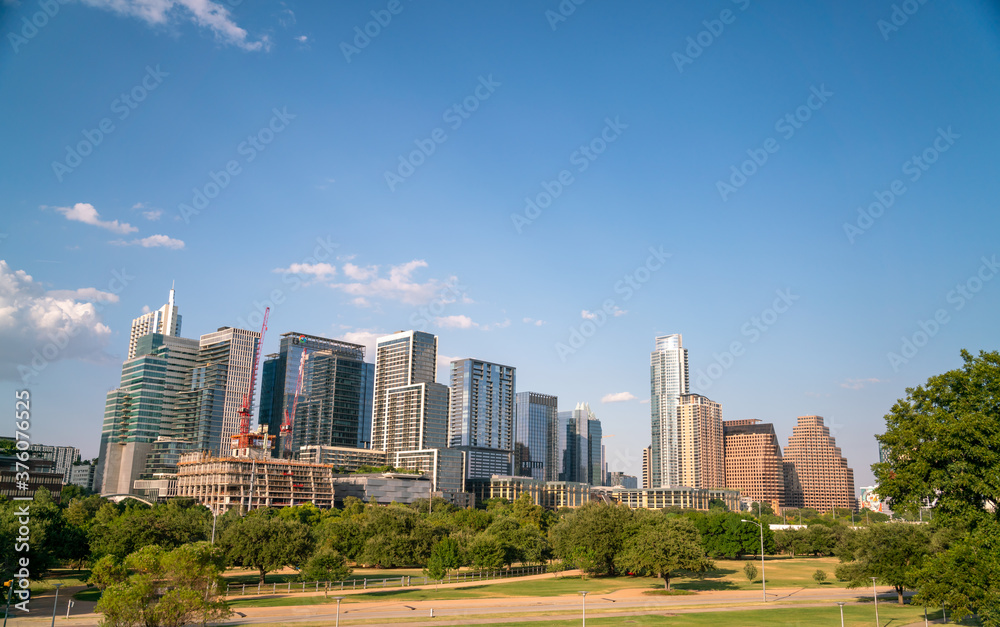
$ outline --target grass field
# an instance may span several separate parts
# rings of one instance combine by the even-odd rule
[[[522,581],[515,579],[488,584],[458,588],[424,589],[388,589],[350,595],[344,603],[375,600],[412,601],[536,596],[540,597],[576,594],[581,590],[604,594],[624,588],[663,590],[663,580],[643,577],[588,578],[584,581],[578,576],[554,576],[550,579]],[[838,562],[836,558],[797,558],[769,558],[765,564],[768,586],[774,588],[821,588],[844,587],[844,583],[833,581],[817,584],[811,576],[818,569],[824,570],[830,580],[834,579],[833,570]],[[761,588],[760,576],[753,582],[748,582],[742,570],[745,561],[716,560],[716,569],[698,576],[682,576],[671,579],[671,587],[678,590],[694,591],[711,590],[756,590]],[[282,598],[241,599],[230,602],[233,607],[285,606],[322,604],[329,602],[322,596],[293,596]]]

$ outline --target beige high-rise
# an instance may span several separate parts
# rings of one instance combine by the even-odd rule
[[[753,419],[723,421],[725,472],[726,488],[739,490],[742,497],[754,502],[769,502],[776,513],[785,505],[785,495],[782,452],[772,424]]]
[[[647,489],[652,487],[652,467],[651,463],[652,451],[652,447],[647,447],[643,449],[642,466],[642,488]]]
[[[786,504],[790,507],[803,507],[815,509],[821,512],[829,511],[832,507],[856,509],[854,474],[829,431],[821,416],[800,416],[784,453],[784,471],[786,495]]]
[[[722,409],[720,404],[698,394],[681,394],[679,400],[677,415],[677,444],[678,478],[680,486],[702,489],[707,488],[721,488],[725,486],[725,470],[723,453]]]

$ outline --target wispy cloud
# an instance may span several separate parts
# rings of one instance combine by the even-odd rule
[[[247,31],[234,22],[229,11],[225,6],[211,0],[82,0],[83,4],[93,7],[114,12],[120,15],[136,18],[152,26],[164,26],[177,21],[189,21],[200,27],[209,29],[214,35],[217,41],[249,51],[267,50],[271,46],[268,38],[264,36],[255,41],[249,37]]]
[[[131,246],[135,245],[147,248],[158,248],[160,247],[175,250],[183,249],[185,244],[182,240],[173,238],[166,235],[156,234],[145,238],[133,239],[128,241],[122,240],[115,240],[110,243],[122,246]]]
[[[313,264],[307,263],[293,263],[286,268],[277,268],[273,270],[274,273],[285,274],[295,274],[314,277],[315,281],[324,281],[331,278],[336,275],[337,271],[336,267],[328,263],[317,263]]]
[[[163,211],[160,209],[153,208],[146,204],[140,202],[133,205],[132,210],[142,210],[141,214],[146,220],[153,221],[157,221],[162,217]]]
[[[95,288],[82,288],[74,290],[53,290],[46,292],[46,296],[59,300],[74,300],[90,302],[102,302],[115,303],[119,302],[119,296],[115,294],[99,290]]]
[[[523,323],[532,325],[537,326],[541,326],[545,324],[545,321],[539,319],[535,319],[528,317],[524,317],[522,320]]]
[[[877,378],[847,378],[844,382],[840,383],[840,387],[855,390],[859,390],[865,387],[869,384],[879,383],[884,382]]]
[[[609,393],[602,397],[601,402],[606,403],[624,402],[634,400],[637,398],[629,392],[620,392],[618,393]]]
[[[352,302],[359,306],[369,306],[373,299],[393,300],[412,305],[420,305],[429,303],[439,296],[448,282],[432,279],[421,282],[413,277],[417,271],[428,266],[425,260],[413,260],[402,264],[390,266],[388,274],[384,276],[379,266],[362,267],[352,264],[345,264],[343,268],[345,276],[355,279],[351,282],[330,284],[331,287],[354,297]],[[448,281],[456,281],[457,277],[450,277]]]
[[[115,220],[109,221],[101,220],[98,212],[92,204],[88,203],[77,203],[70,207],[54,207],[54,209],[66,217],[67,220],[79,222],[108,230],[120,234],[127,234],[137,232],[138,228],[126,223]],[[42,206],[43,210],[48,207]]]
[[[598,318],[599,314],[585,309],[581,311],[581,318],[589,320],[593,320]],[[627,314],[627,310],[622,310],[616,305],[614,305],[612,311],[611,309],[611,314],[616,317],[622,316]]]

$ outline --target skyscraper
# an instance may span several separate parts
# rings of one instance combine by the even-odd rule
[[[448,388],[435,382],[437,350],[437,337],[430,333],[406,330],[377,339],[372,424],[372,448],[393,452],[446,446],[448,439]]]
[[[678,405],[676,449],[678,464],[678,482],[680,486],[696,488],[725,488],[725,468],[723,452],[722,408],[720,404],[698,394],[682,394]]]
[[[160,309],[146,313],[134,319],[131,326],[130,338],[127,359],[131,359],[136,356],[137,344],[139,338],[152,333],[157,333],[167,336],[180,336],[181,330],[181,317],[175,304],[175,291],[172,285],[169,295],[167,304],[163,305]]]
[[[558,418],[562,453],[559,480],[602,485],[603,479],[601,452],[602,427],[600,422],[590,409],[589,404],[580,402],[573,411],[558,412]]]
[[[689,393],[688,351],[682,347],[682,337],[679,333],[656,338],[655,349],[650,356],[651,410],[651,431],[652,439],[650,461],[652,488],[680,486],[677,447],[678,434],[677,415],[681,395]]]
[[[489,478],[492,474],[511,475],[514,443],[515,367],[473,359],[464,359],[451,362],[451,403],[449,425],[449,447],[464,450],[467,454],[467,478]]]
[[[816,509],[821,512],[830,511],[832,507],[856,509],[855,488],[853,470],[850,468],[821,416],[800,416],[785,449],[783,464],[786,502],[789,507],[799,508],[804,507]]]
[[[98,463],[94,481],[95,489],[105,494],[131,493],[134,480],[140,478],[144,470],[147,456],[160,435],[172,435],[182,430],[181,408],[185,397],[185,391],[190,389],[192,370],[197,363],[199,344],[197,340],[152,333],[138,337],[135,343],[134,355],[123,364],[120,386],[107,394]]]
[[[642,488],[647,489],[652,486],[651,467],[651,463],[652,447],[647,447],[643,449],[642,462]]]
[[[530,477],[544,481],[558,481],[559,472],[558,435],[557,437],[558,420],[557,397],[533,392],[518,392],[516,396],[515,406],[514,451],[514,475]]]
[[[785,495],[782,452],[773,425],[754,419],[723,421],[725,472],[725,488],[740,490],[741,496],[749,499],[753,502],[766,502],[771,504],[773,511],[778,512],[780,508],[785,506]]]
[[[281,335],[279,353],[266,357],[261,382],[261,411],[258,422],[267,427],[268,434],[278,437],[278,456],[289,458],[295,455],[302,446],[317,445],[354,447],[362,440],[367,441],[369,437],[362,415],[366,400],[366,377],[368,364],[364,363],[364,346],[295,332],[288,332]],[[281,439],[281,426],[287,417],[291,427],[287,438]]]

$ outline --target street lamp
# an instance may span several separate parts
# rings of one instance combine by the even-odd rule
[[[741,522],[753,524],[759,527],[760,531],[761,563],[762,562],[761,568],[762,580],[762,592],[763,600],[766,604],[766,579],[764,569],[764,550],[763,529],[761,524],[751,520],[741,519]]]
[[[844,627],[844,618],[843,607],[845,604],[845,602],[837,602],[837,603],[840,608],[841,626]]]
[[[58,601],[59,589],[63,584],[59,583],[54,584],[56,590],[53,608],[52,620],[51,625],[54,627],[57,605]]]
[[[589,591],[579,591],[582,596],[583,602],[582,606],[583,608],[582,623],[583,627],[585,627],[586,623],[586,609],[585,598]]]
[[[339,627],[339,621],[340,605],[341,601],[346,597],[335,597],[332,599],[336,600],[337,604],[336,625],[336,627]]]
[[[871,577],[873,584],[873,596],[875,605],[876,621],[876,627],[878,627],[880,624],[878,612],[877,596],[876,585],[876,577]]]

